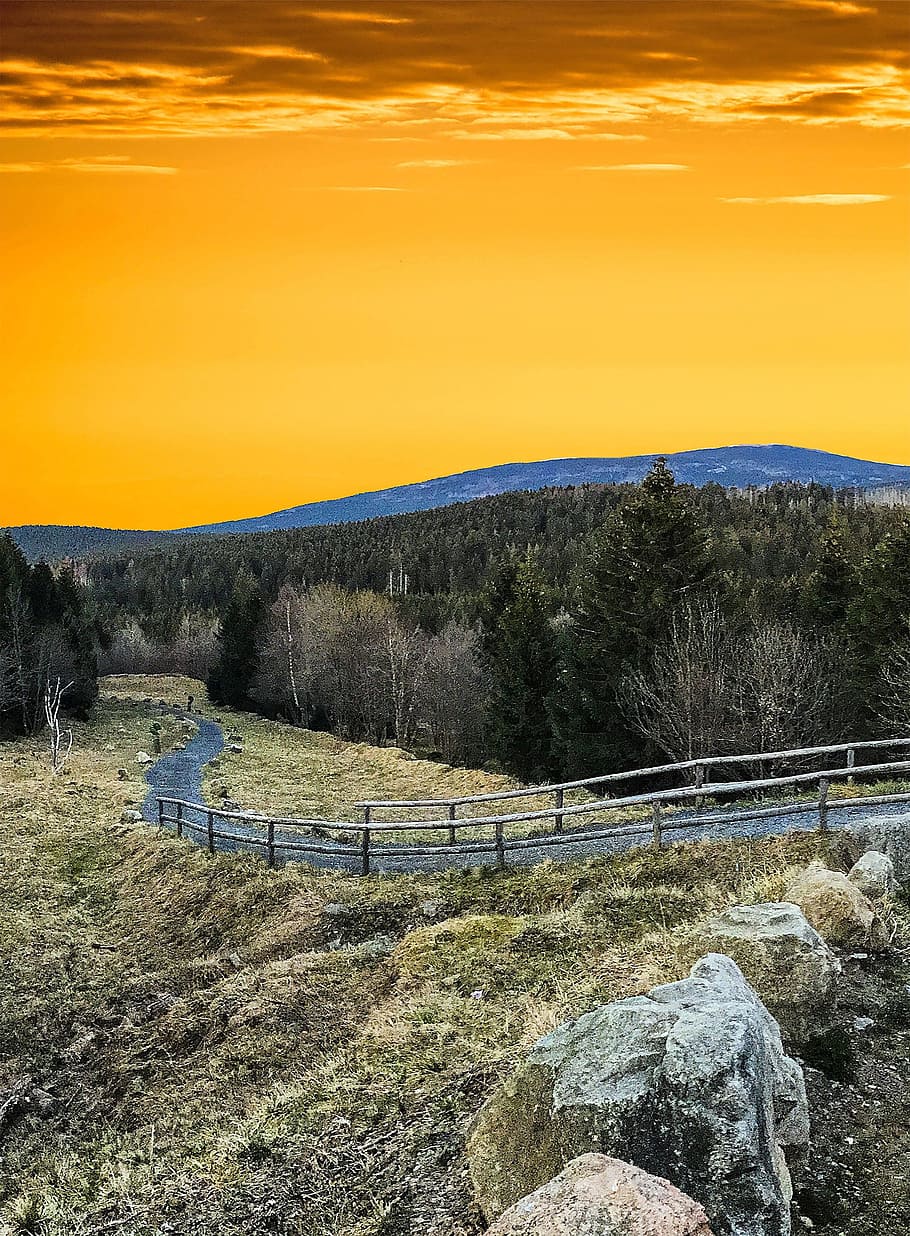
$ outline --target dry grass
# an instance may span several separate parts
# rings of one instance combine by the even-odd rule
[[[0,966],[0,1092],[46,1090],[54,1103],[43,1115],[36,1100],[13,1109],[0,1157],[0,1230],[46,1236],[115,1232],[203,1234],[298,1233],[302,1236],[387,1236],[410,1229],[424,1236],[476,1233],[461,1154],[465,1126],[489,1089],[537,1036],[570,1015],[681,973],[680,943],[693,923],[725,904],[777,895],[793,869],[819,853],[836,862],[837,838],[806,835],[752,842],[713,843],[500,873],[481,869],[362,880],[299,866],[272,872],[258,858],[209,857],[174,837],[120,822],[121,811],[143,795],[135,753],[144,747],[154,709],[138,700],[168,699],[166,681],[106,683],[96,720],[78,731],[72,767],[62,779],[50,776],[42,748],[27,742],[0,746]],[[363,793],[422,795],[500,781],[225,713],[226,730],[244,735],[245,752],[218,769],[240,801],[340,815]],[[186,681],[170,680],[176,701],[187,691]]]

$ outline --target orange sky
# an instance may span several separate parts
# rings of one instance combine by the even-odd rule
[[[0,523],[55,522],[164,527],[236,517],[508,460],[655,452],[731,443],[779,441],[910,464],[910,140],[910,4],[843,0],[402,3],[48,2],[3,4],[0,181],[4,251],[0,386]]]

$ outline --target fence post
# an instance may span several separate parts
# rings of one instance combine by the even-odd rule
[[[700,791],[703,788],[705,780],[705,766],[698,762],[695,767],[694,782],[695,788]],[[694,807],[697,809],[702,806],[702,797],[699,793],[694,800]]]
[[[504,869],[505,865],[504,839],[502,822],[498,821],[495,826],[495,839],[497,858],[497,865],[500,869]]]
[[[370,872],[370,830],[369,826],[371,817],[371,808],[367,805],[364,809],[364,826],[362,831],[361,844],[361,876],[367,876]]]
[[[562,809],[564,806],[564,789],[562,787],[555,789],[555,802],[556,812],[554,816],[554,829],[555,833],[562,833],[563,829],[563,818]]]
[[[158,810],[158,827],[160,831],[163,828],[164,820],[164,800],[160,796],[157,800]]]
[[[652,841],[653,847],[659,850],[662,848],[661,806],[658,801],[652,801]]]
[[[851,746],[847,751],[847,768],[852,770],[855,766],[855,749]],[[847,785],[854,785],[854,778],[851,772],[847,779]]]
[[[183,829],[183,805],[181,801],[176,804],[176,834],[178,838],[182,837]]]
[[[269,867],[274,867],[275,863],[275,829],[274,820],[269,818],[267,826],[267,859]]]
[[[208,848],[209,854],[214,854],[215,850],[214,825],[214,811],[207,811],[207,828]]]
[[[450,845],[455,844],[456,836],[455,826],[450,824],[448,831],[448,841]],[[454,821],[456,817],[456,805],[453,803],[448,806],[448,818],[450,821]]]
[[[828,814],[828,798],[830,783],[828,778],[821,778],[819,782],[819,799],[818,803],[819,821],[819,826],[821,830],[827,830]]]

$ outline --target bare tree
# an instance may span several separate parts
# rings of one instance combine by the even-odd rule
[[[399,746],[406,746],[413,741],[419,694],[426,671],[428,641],[424,633],[418,628],[404,628],[391,611],[387,620],[387,672],[394,739]]]
[[[620,687],[620,704],[629,722],[674,761],[689,760],[730,749],[737,739],[733,705],[734,687],[732,633],[715,597],[688,602],[673,615],[667,636],[658,644],[646,668],[629,673]]]
[[[483,731],[491,688],[488,671],[484,665],[480,635],[477,630],[450,620],[439,634],[430,640],[419,691],[419,714],[431,746],[450,762],[461,762],[481,757],[483,748]]]
[[[51,767],[55,775],[63,770],[71,752],[73,744],[73,730],[69,727],[66,732],[67,741],[64,750],[62,730],[59,717],[63,696],[74,684],[73,680],[64,685],[59,675],[55,680],[46,679],[43,695],[44,713],[50,737]]]
[[[882,668],[882,690],[877,712],[883,728],[889,733],[902,736],[910,734],[910,620],[907,620],[904,638],[893,647]]]
[[[813,745],[838,736],[843,725],[836,680],[836,645],[829,638],[812,635],[791,624],[781,621],[755,622],[738,641],[735,660],[736,672],[735,704],[743,749],[761,752]]]

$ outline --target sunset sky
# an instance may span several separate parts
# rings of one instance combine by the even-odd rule
[[[0,394],[0,523],[53,522],[160,528],[238,517],[510,460],[644,453],[746,442],[787,442],[910,465],[910,4],[845,0],[356,3],[44,1],[0,4],[2,291]]]

